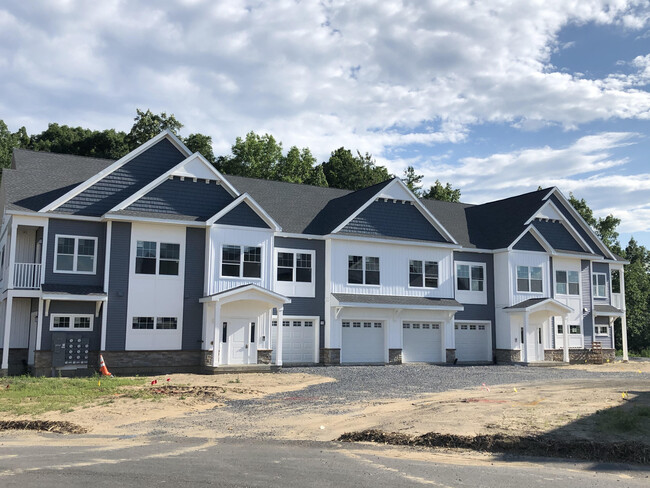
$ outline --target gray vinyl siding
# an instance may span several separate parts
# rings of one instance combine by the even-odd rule
[[[595,336],[595,341],[600,341],[603,349],[609,349],[614,347],[612,344],[612,334],[611,336],[612,329],[609,325],[609,317],[601,316],[595,318],[595,325],[599,325],[603,326],[604,325],[608,326],[608,336],[600,336],[602,335]]]
[[[266,229],[270,228],[262,218],[244,202],[242,202],[216,222],[218,224],[230,225],[247,227],[262,228]]]
[[[582,248],[582,247],[573,237],[561,223],[555,222],[535,220],[532,225],[541,233],[544,238],[554,249],[561,250],[565,250],[579,252],[586,252],[587,250]]]
[[[610,289],[611,285],[610,275],[609,264],[605,263],[600,263],[594,262],[592,265],[592,273],[604,273],[606,278],[606,288],[605,286],[606,294],[605,298],[593,298],[596,304],[610,303],[611,291]]]
[[[581,274],[582,296],[582,300],[583,310],[588,310],[588,312],[583,314],[583,324],[584,346],[586,348],[590,348],[591,346],[593,334],[593,321],[592,298],[591,273],[590,261],[586,260],[581,260]]]
[[[196,350],[201,348],[203,317],[203,306],[199,301],[203,296],[204,286],[205,252],[206,229],[194,228],[186,228],[186,235],[184,290],[182,345],[182,350]]]
[[[546,251],[533,235],[528,231],[513,247],[513,249],[518,250],[532,251],[541,252],[546,252]]]
[[[464,310],[455,313],[455,321],[470,320],[487,320],[491,321],[492,339],[492,344],[496,345],[495,307],[494,284],[494,270],[493,255],[485,253],[459,252],[454,252],[454,262],[461,261],[480,263],[486,264],[486,270],[485,283],[487,295],[487,305],[473,304],[463,304]],[[455,263],[454,265],[454,277],[455,275]]]
[[[100,347],[101,335],[101,329],[103,309],[98,316],[95,316],[96,304],[94,301],[60,301],[51,301],[49,315],[43,316],[43,328],[41,338],[41,350],[49,351],[52,347],[52,332],[50,328],[52,314],[90,314],[94,316],[93,331],[70,330],[70,332],[80,333],[84,336],[90,337],[90,351],[98,351]]]
[[[194,217],[198,220],[205,221],[220,211],[234,200],[230,193],[221,186],[212,181],[207,185],[204,180],[193,181],[192,177],[181,181],[178,176],[173,179],[167,180],[129,206],[126,210],[150,212],[171,215],[180,215]]]
[[[315,298],[295,297],[291,297],[292,302],[284,306],[284,314],[296,316],[317,316],[320,318],[319,322],[324,320],[325,310],[325,242],[321,240],[312,240],[295,238],[275,237],[274,242],[275,247],[292,249],[315,250]],[[319,343],[324,345],[324,326],[320,326]]]
[[[583,239],[584,239],[588,246],[590,246],[594,253],[605,256],[600,250],[600,249],[596,244],[591,234],[583,229],[581,225],[566,208],[562,202],[555,195],[551,195],[550,199],[556,206],[567,220],[574,228]]]
[[[371,204],[341,230],[342,234],[357,234],[373,236],[402,238],[438,242],[447,242],[414,205],[399,202],[395,203],[378,200]]]
[[[112,227],[111,250],[107,312],[106,351],[121,351],[125,348],[129,278],[131,223],[113,222]]]
[[[185,159],[185,155],[180,151],[167,139],[162,140],[119,168],[103,178],[58,208],[58,212],[96,216],[102,215],[127,198]]]
[[[46,257],[45,283],[51,284],[103,286],[104,278],[106,224],[101,222],[94,222],[75,220],[51,219],[48,226],[48,237]],[[56,238],[57,235],[67,235],[85,237],[97,237],[96,274],[58,273],[54,273]]]

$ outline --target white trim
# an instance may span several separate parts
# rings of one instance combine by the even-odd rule
[[[507,313],[529,313],[542,306],[550,303],[566,313],[573,312],[573,309],[552,298],[548,298],[529,306],[525,308],[519,308],[504,307],[503,311]],[[516,307],[516,305],[512,306]]]
[[[94,327],[94,316],[91,314],[78,314],[56,313],[52,313],[50,316],[50,323],[49,330],[52,331],[93,331]],[[90,328],[74,328],[74,318],[90,318]],[[70,326],[65,328],[59,327],[54,327],[54,319],[58,317],[65,317],[70,318]]]
[[[325,236],[323,235],[305,234],[285,232],[276,232],[276,236],[280,237],[293,238],[298,238],[308,240],[325,240]]]
[[[7,214],[11,215],[27,217],[43,217],[60,219],[71,220],[91,221],[98,222],[102,221],[104,219],[101,217],[95,217],[52,212],[48,212],[46,216],[42,214],[32,212],[13,210],[6,210]]]
[[[169,179],[169,177],[189,163],[197,159],[203,163],[214,175],[219,184],[224,184],[224,188],[234,197],[239,196],[239,192],[228,182],[225,179],[199,152],[195,152],[179,163],[155,179],[147,185],[131,195],[108,211],[107,213],[115,212],[124,209]]]
[[[278,247],[274,247],[273,264],[273,288],[274,288],[282,284],[302,284],[306,286],[309,285],[313,288],[312,293],[308,296],[312,298],[315,297],[315,289],[316,277],[315,273],[316,263],[316,250]],[[281,281],[277,280],[278,262],[278,253],[293,254],[292,281]],[[309,282],[298,281],[296,280],[297,260],[297,254],[309,254],[311,257],[311,277]]]
[[[305,321],[313,321],[314,337],[313,363],[319,363],[320,355],[319,353],[320,349],[319,341],[320,335],[320,322],[321,318],[318,316],[296,315],[283,315],[283,321],[299,321],[303,322],[302,328]],[[270,331],[271,337],[269,337],[269,344],[272,345],[272,335],[274,331],[272,323],[276,321],[276,327],[282,326],[278,322],[276,315],[271,314],[271,318]],[[293,327],[292,323],[289,327]]]
[[[155,136],[109,166],[69,191],[65,194],[41,209],[39,212],[48,212],[57,208],[84,191],[108,175],[112,173],[165,138],[166,138],[180,150],[187,157],[192,153],[179,138],[168,129]]]
[[[285,304],[291,303],[290,299],[280,294],[251,283],[245,286],[239,287],[199,299],[200,303],[218,302],[225,298],[227,298],[244,292],[253,290],[269,296],[269,297]]]
[[[104,302],[107,301],[107,296],[99,295],[82,295],[62,293],[45,293],[42,295],[42,299],[48,301],[52,300],[57,301],[100,301]],[[50,315],[47,312],[46,315]]]
[[[410,259],[409,257],[409,262],[407,266],[407,288],[417,290],[434,290],[438,289],[440,284],[439,269],[440,268],[439,261],[434,261],[423,259]],[[421,263],[422,267],[422,272],[421,274],[423,282],[422,286],[412,286],[410,283],[410,263],[413,261],[417,261]],[[438,271],[436,278],[437,283],[435,287],[428,287],[425,285],[426,281],[426,263],[435,263]]]
[[[244,201],[248,203],[249,207],[276,232],[282,230],[281,226],[247,193],[243,193],[232,202],[214,215],[206,221],[206,225],[223,225],[216,222]]]
[[[395,239],[376,238],[371,236],[356,236],[340,234],[328,234],[323,237],[324,239],[358,241],[380,243],[386,244],[407,246],[411,247],[444,248],[454,249],[460,252],[474,252],[474,250],[470,248],[464,249],[460,245],[430,241],[401,240]]]
[[[206,227],[206,222],[186,220],[171,220],[159,218],[146,217],[112,214],[107,214],[106,213],[102,221],[118,221],[137,222],[161,224],[180,225],[187,227],[191,227],[202,228]]]
[[[392,309],[403,309],[445,311],[463,311],[464,309],[463,305],[457,306],[427,305],[415,305],[393,304],[378,304],[355,302],[337,302],[336,307],[345,308],[369,308]],[[362,319],[354,319],[356,322]]]
[[[454,290],[456,295],[459,292],[463,293],[484,294],[487,296],[487,267],[486,263],[479,262],[465,261],[454,261],[453,275],[454,279]],[[469,275],[470,284],[470,288],[467,290],[458,290],[458,277],[457,269],[459,265],[464,266],[466,265],[469,266],[470,276]],[[471,287],[472,278],[471,275],[471,267],[482,267],[483,271],[483,290],[472,290]]]
[[[608,286],[607,273],[599,272],[593,272],[592,270],[591,277],[592,294],[593,298],[601,299],[605,299],[608,298],[607,292],[608,288]],[[605,277],[605,294],[603,295],[596,295],[596,291],[594,288],[594,278],[595,278],[600,275],[601,275]],[[596,288],[599,286],[597,282],[595,286]]]
[[[226,280],[247,280],[261,281],[264,277],[264,268],[263,263],[266,256],[263,255],[263,246],[239,244],[226,244],[224,243],[219,246],[219,279]],[[238,247],[240,249],[239,274],[238,276],[223,275],[223,268],[224,264],[223,259],[223,250],[224,246]],[[260,250],[260,277],[253,277],[243,276],[244,268],[244,248],[256,248]]]
[[[56,233],[54,241],[53,261],[52,265],[53,273],[60,274],[70,274],[91,275],[95,275],[97,270],[98,244],[98,237],[77,235],[57,234]],[[85,240],[94,240],[93,271],[79,271],[76,269],[78,266],[78,241],[82,239]],[[57,257],[59,256],[58,247],[58,241],[60,238],[67,239],[74,239],[73,270],[59,270],[57,267],[58,262]],[[69,256],[69,253],[64,255]]]

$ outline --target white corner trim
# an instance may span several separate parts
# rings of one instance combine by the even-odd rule
[[[80,184],[43,208],[38,212],[48,212],[54,210],[79,194],[97,182],[118,169],[128,162],[165,138],[169,140],[182,152],[188,156],[192,153],[179,138],[167,129],[135,149],[106,168]]]
[[[221,218],[238,206],[241,202],[247,202],[256,214],[270,226],[276,232],[282,231],[281,227],[258,203],[247,193],[243,193],[229,204],[206,221],[206,225],[213,225]]]

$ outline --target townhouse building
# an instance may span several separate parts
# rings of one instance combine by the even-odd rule
[[[234,366],[271,368],[292,364],[362,364],[583,361],[598,351],[613,359],[615,334],[621,334],[627,355],[623,260],[610,252],[555,187],[478,206],[419,199],[397,178],[355,192],[223,175],[198,153],[192,154],[176,136],[165,131],[117,161],[20,150],[15,150],[11,169],[3,171],[0,200],[3,219],[0,234],[0,373],[83,374],[96,369],[98,354],[102,354],[114,372],[213,371]],[[621,317],[621,328],[614,332],[614,319]]]

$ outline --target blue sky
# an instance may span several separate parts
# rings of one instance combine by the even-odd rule
[[[268,132],[288,146],[310,147],[320,162],[339,146],[368,151],[398,176],[410,164],[425,176],[425,186],[439,179],[460,188],[465,201],[477,203],[552,185],[586,200],[600,217],[612,213],[621,218],[621,241],[625,244],[631,235],[650,248],[650,92],[650,6],[647,0],[611,0],[485,1],[327,0],[323,1],[181,0],[166,2],[8,1],[0,5],[0,116],[13,131],[24,124],[30,133],[40,132],[51,122],[94,128],[130,129],[136,107],[175,114],[185,125],[181,135],[199,132],[212,136],[216,154],[226,153],[236,137],[251,131]]]

